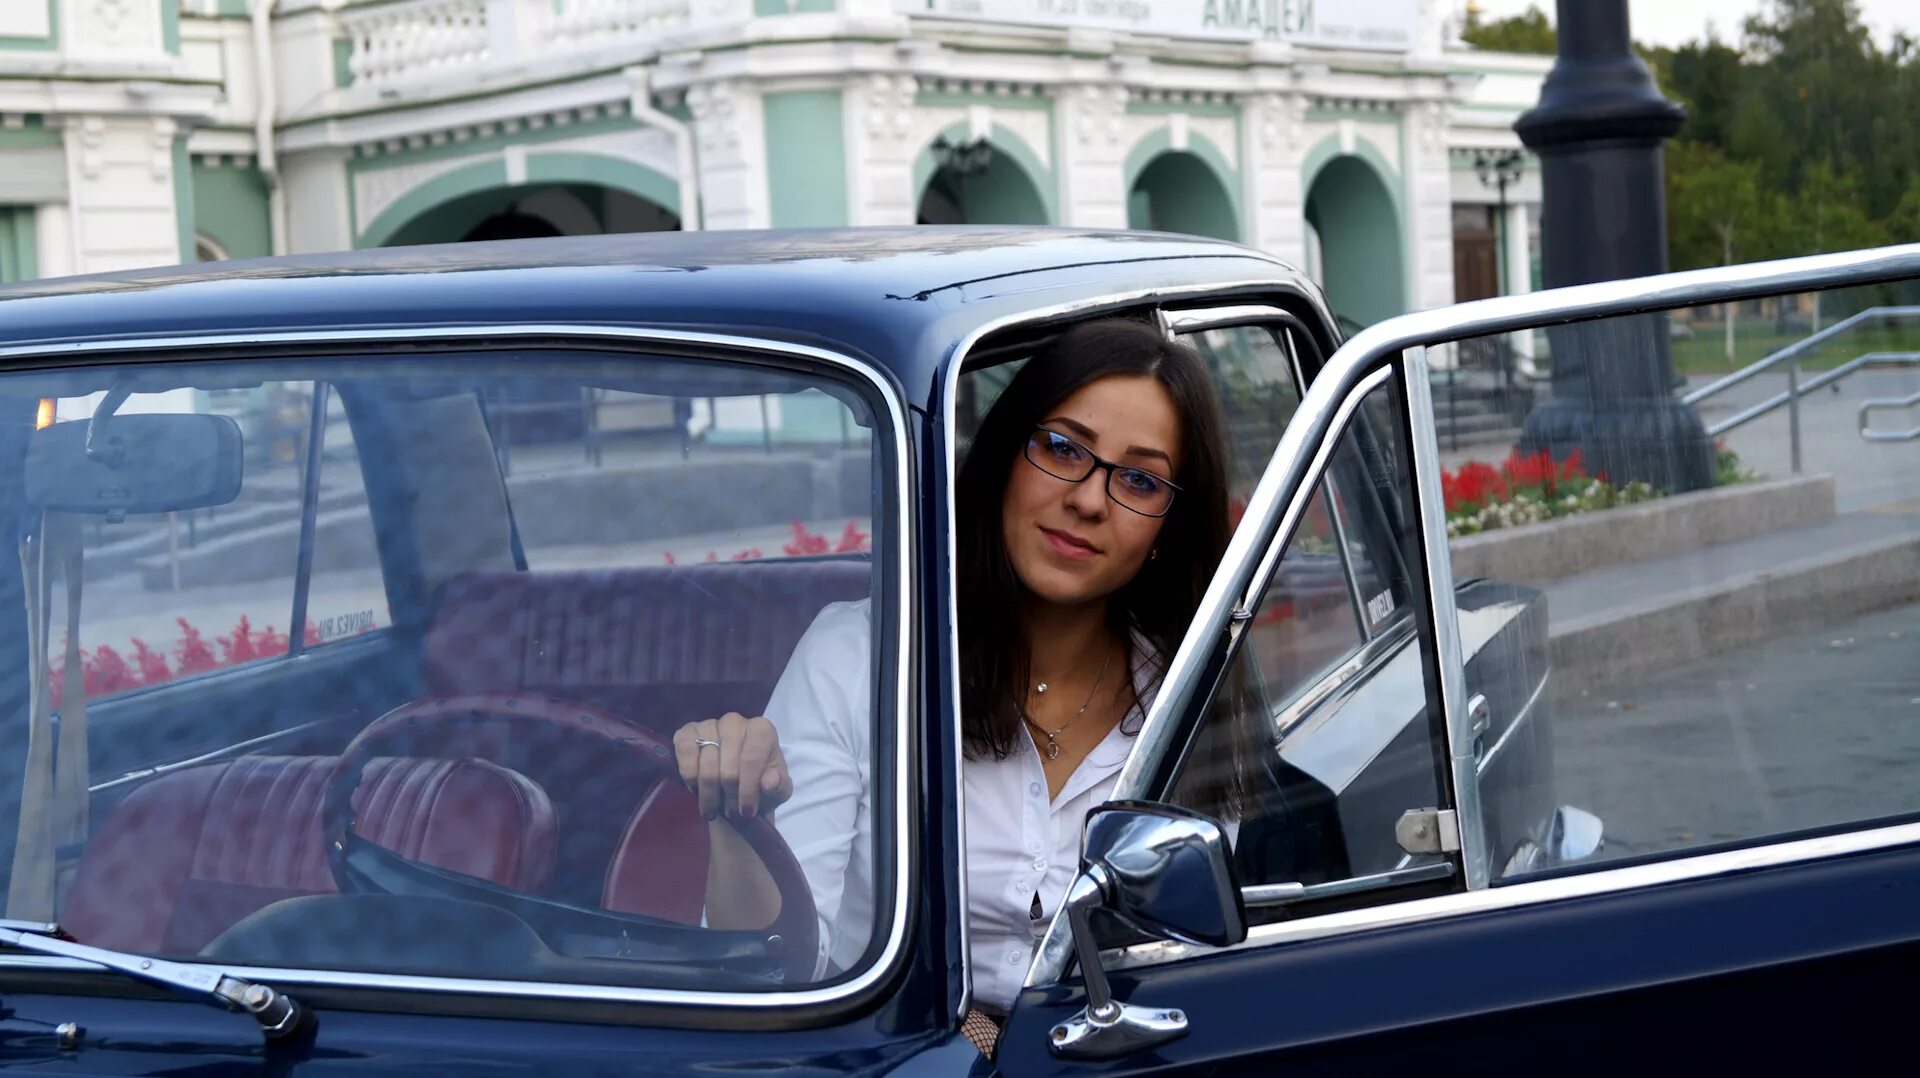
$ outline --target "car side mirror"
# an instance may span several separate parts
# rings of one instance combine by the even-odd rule
[[[1078,1059],[1113,1059],[1183,1036],[1188,1027],[1184,1012],[1135,1006],[1113,999],[1089,920],[1093,909],[1106,909],[1137,929],[1155,936],[1201,945],[1229,946],[1246,938],[1245,910],[1223,827],[1213,819],[1177,806],[1147,802],[1115,802],[1096,809],[1087,816],[1081,870],[1067,893],[1067,909],[1076,953],[1086,987],[1087,1005],[1080,1013],[1051,1029],[1050,1047],[1057,1056]]]

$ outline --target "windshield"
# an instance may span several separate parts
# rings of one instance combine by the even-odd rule
[[[675,733],[732,712],[782,722],[777,687],[808,675],[794,653],[817,620],[871,641],[895,574],[888,414],[870,384],[843,371],[776,368],[728,360],[530,349],[113,365],[0,375],[0,498],[19,556],[0,563],[0,869],[8,879],[8,919],[57,922],[79,942],[120,951],[240,965],[753,991],[823,983],[853,973],[876,937],[886,900],[873,761],[891,649],[876,645],[836,676],[852,687],[834,719],[862,749],[848,761],[845,835],[830,851],[786,841],[778,820],[706,817],[675,766]],[[708,927],[708,866],[713,843],[751,847],[780,898],[764,917]],[[838,880],[828,943],[810,878]]]

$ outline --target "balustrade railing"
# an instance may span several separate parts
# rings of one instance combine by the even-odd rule
[[[565,0],[559,9],[552,14],[546,30],[546,38],[555,45],[589,45],[652,33],[687,24],[691,18],[691,0]]]
[[[340,19],[352,47],[347,66],[355,83],[380,85],[429,79],[453,69],[481,64],[489,60],[491,42],[488,23],[489,0],[398,0],[388,3],[345,10]]]
[[[687,25],[694,18],[690,0],[509,0],[388,0],[345,8],[339,17],[351,47],[347,67],[356,85],[388,86],[434,80],[453,72],[514,63],[554,49],[578,49],[619,42]],[[714,14],[734,6],[713,7]]]

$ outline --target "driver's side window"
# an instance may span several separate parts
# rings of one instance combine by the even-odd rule
[[[1235,862],[1258,917],[1262,884],[1303,884],[1306,894],[1270,892],[1288,905],[1314,901],[1314,888],[1387,872],[1423,882],[1441,876],[1438,859],[1410,853],[1396,838],[1396,826],[1405,812],[1442,807],[1442,754],[1422,643],[1413,614],[1419,602],[1419,558],[1412,478],[1402,465],[1405,425],[1395,382],[1378,387],[1355,413],[1266,581],[1219,689],[1196,729],[1194,747],[1172,785],[1174,800],[1188,800],[1183,791],[1217,788],[1224,768],[1238,772],[1243,796],[1238,807]],[[1230,816],[1235,806],[1192,805]]]

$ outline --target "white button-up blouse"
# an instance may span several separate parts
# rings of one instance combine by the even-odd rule
[[[799,642],[767,706],[766,717],[777,727],[795,793],[776,813],[775,822],[810,881],[819,919],[822,975],[851,968],[869,944],[875,921],[870,602],[834,603],[823,609]],[[1017,995],[1041,935],[1055,914],[1077,869],[1082,828],[1087,811],[1107,800],[1132,744],[1132,721],[1120,723],[1085,758],[1055,798],[1050,798],[1040,755],[1028,738],[1019,738],[1010,757],[963,760],[969,947],[976,1007],[1004,1013]],[[1158,660],[1144,640],[1135,636],[1132,674],[1143,713],[1157,685]]]

